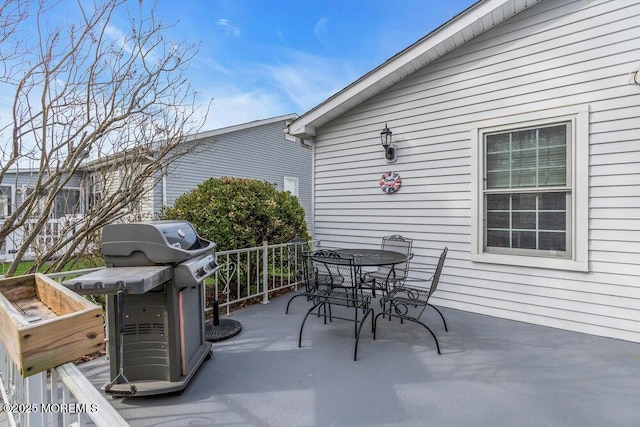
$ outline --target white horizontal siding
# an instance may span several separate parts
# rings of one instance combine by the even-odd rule
[[[378,245],[383,235],[399,233],[413,238],[416,255],[412,264],[424,267],[434,265],[442,247],[448,246],[450,250],[437,298],[441,305],[524,321],[640,342],[640,88],[629,83],[628,74],[640,64],[640,2],[629,0],[602,1],[560,0],[541,2],[408,77],[367,102],[317,130],[315,149],[315,237],[330,246]],[[589,273],[470,262],[471,168],[470,131],[472,122],[562,106],[588,104],[590,108],[589,191]],[[388,166],[384,161],[378,135],[387,122],[399,149],[397,163]],[[399,192],[388,196],[380,191],[377,180],[388,169],[400,173],[403,184]]]

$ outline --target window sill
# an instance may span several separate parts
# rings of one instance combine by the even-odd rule
[[[588,262],[584,261],[579,261],[567,259],[536,257],[529,257],[513,255],[491,254],[486,253],[482,254],[471,254],[471,262],[497,264],[519,266],[539,268],[561,270],[585,272],[589,272]]]

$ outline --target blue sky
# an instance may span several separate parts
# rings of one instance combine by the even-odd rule
[[[473,4],[476,0],[194,0],[160,0],[154,1],[144,0],[142,8],[149,9],[155,4],[155,16],[161,23],[172,26],[165,32],[167,41],[199,45],[199,51],[191,62],[187,75],[201,102],[213,101],[203,131],[293,113],[301,115],[367,73]],[[61,25],[67,14],[78,17],[78,0],[50,0],[57,6],[44,17],[48,25]],[[0,123],[9,120],[12,95],[6,87],[0,87]],[[127,29],[126,6],[110,21],[114,34]],[[32,20],[38,2],[31,3]],[[128,0],[134,10],[138,0]]]
[[[476,0],[364,0],[284,1],[232,0],[186,0],[180,1],[158,0],[156,15],[165,24],[177,22],[171,30],[171,36],[192,43],[201,43],[199,52],[192,62],[188,73],[192,83],[203,99],[214,98],[206,125],[206,130],[292,113],[302,114],[365,74],[471,5]]]

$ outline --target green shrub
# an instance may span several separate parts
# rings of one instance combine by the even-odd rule
[[[304,219],[304,211],[297,198],[286,192],[277,191],[274,184],[256,180],[241,178],[222,177],[209,179],[178,198],[173,207],[164,209],[162,217],[166,219],[179,219],[188,221],[194,226],[199,235],[206,239],[216,242],[218,251],[260,246],[265,239],[271,244],[287,242],[297,237],[308,239],[309,237]]]

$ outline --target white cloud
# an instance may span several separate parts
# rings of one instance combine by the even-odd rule
[[[285,63],[276,63],[272,65],[264,65],[263,68],[267,71],[269,80],[273,82],[279,91],[283,92],[300,111],[296,111],[301,114],[323,101],[355,80],[358,76],[347,63],[331,58],[320,57],[298,52],[292,52]]]
[[[210,130],[291,113],[303,114],[355,80],[359,75],[348,61],[305,53],[296,50],[286,49],[270,46],[269,51],[279,60],[271,63],[263,62],[242,62],[221,66],[211,57],[200,56],[192,75],[192,82],[202,103],[206,103],[208,99],[213,99],[205,126],[202,130]]]
[[[217,61],[213,57],[203,54],[199,54],[194,58],[190,64],[190,68],[193,72],[194,75],[205,81],[214,73],[219,73],[223,75],[230,76],[234,76],[234,70],[233,70]]]
[[[134,45],[134,41],[132,40],[132,36],[114,25],[108,24],[105,28],[105,34],[125,52],[130,55],[139,55],[139,53],[133,50],[139,47]],[[145,61],[150,62],[160,61],[160,58],[157,51],[162,49],[157,47],[156,47],[144,52]],[[143,45],[141,49],[146,49],[148,46]],[[171,44],[168,45],[173,48]]]
[[[329,21],[327,17],[322,17],[316,24],[314,28],[314,34],[318,40],[324,44],[323,35],[324,34],[327,23]]]
[[[215,23],[221,28],[222,28],[225,33],[226,34],[232,36],[240,36],[241,32],[240,28],[231,25],[227,19],[217,19],[219,20]]]
[[[202,129],[204,131],[240,124],[295,112],[289,109],[289,105],[285,102],[276,94],[266,92],[262,90],[256,90],[248,92],[243,91],[235,87],[229,86],[230,87],[219,88],[202,94],[203,98],[208,97],[213,99],[207,119]]]
[[[129,53],[133,52],[131,44],[126,42],[127,34],[120,29],[113,25],[108,24],[105,28],[105,33],[112,41],[117,42],[120,46],[125,52]]]

